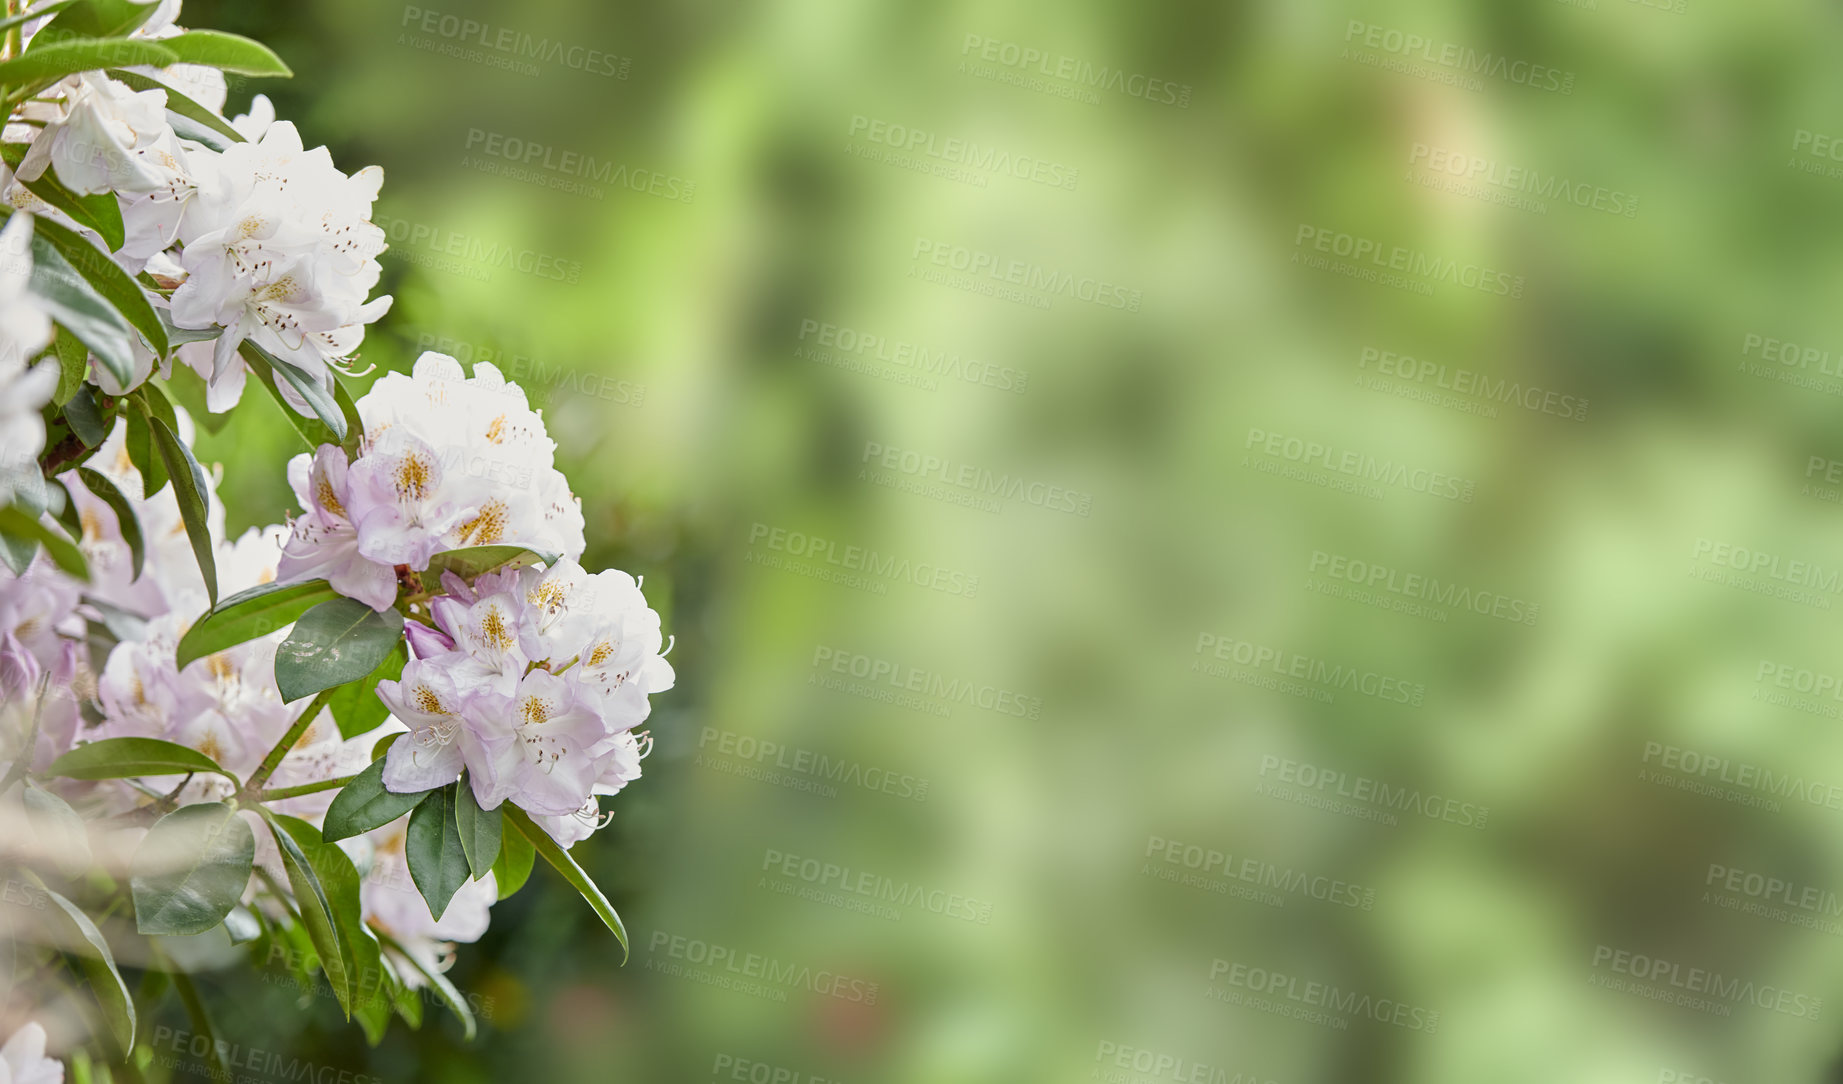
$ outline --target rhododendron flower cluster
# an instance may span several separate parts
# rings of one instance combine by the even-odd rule
[[[256,77],[290,74],[265,46],[233,35],[182,31],[177,1],[61,0],[0,36],[0,60],[38,59],[0,68],[2,162],[0,248],[0,862],[55,901],[56,932],[10,929],[21,987],[0,992],[9,1020],[65,1011],[86,986],[113,1037],[85,1042],[80,1078],[136,1049],[135,1031],[175,985],[123,981],[97,927],[102,924],[142,969],[173,969],[168,951],[198,935],[288,961],[301,983],[322,982],[375,1043],[394,1014],[419,1024],[405,990],[433,986],[472,1034],[472,1012],[441,976],[459,942],[480,938],[500,897],[519,889],[541,855],[625,945],[625,928],[567,851],[607,821],[600,801],[639,779],[652,696],[674,686],[660,618],[628,573],[584,569],[584,522],[540,413],[495,368],[428,353],[354,397],[356,351],[391,299],[373,296],[385,234],[370,219],[383,177],[374,167],[347,174],[257,95],[245,115],[227,120],[225,68]],[[175,398],[217,413],[236,407],[251,375],[294,419],[304,450],[286,464],[238,463],[293,488],[301,510],[286,522],[228,535],[217,465],[197,461],[194,420]],[[65,1069],[45,1052],[91,1022],[47,1015],[0,1046],[0,1081],[58,1081]]]
[[[508,544],[572,559],[581,556],[584,544],[580,505],[553,464],[554,443],[548,438],[541,415],[529,408],[522,389],[504,381],[495,366],[482,362],[469,379],[454,358],[431,352],[418,358],[411,376],[387,373],[356,406],[366,428],[359,456],[351,461],[341,447],[326,445],[289,463],[289,479],[305,512],[295,520],[280,573],[287,579],[322,576],[342,593],[385,611],[396,602],[399,567],[422,572],[437,551]]]
[[[649,694],[671,689],[675,675],[661,653],[660,621],[631,577],[613,570],[589,575],[573,560],[563,559],[546,570],[524,569],[481,575],[471,587],[451,572],[442,577],[446,593],[431,600],[435,627],[410,633],[418,658],[406,664],[401,680],[380,682],[379,694],[411,732],[390,748],[382,782],[393,791],[414,792],[453,781],[465,767],[478,805],[489,810],[510,799],[531,814],[551,819],[551,833],[571,843],[599,820],[594,794],[613,794],[639,775],[640,747],[631,732],[650,712]]]

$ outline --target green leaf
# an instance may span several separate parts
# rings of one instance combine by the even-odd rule
[[[107,416],[95,399],[96,392],[86,385],[82,385],[63,405],[65,420],[75,435],[89,448],[97,448],[108,436],[113,423],[111,417]],[[74,339],[66,330],[60,327],[58,342],[61,350],[66,337]],[[78,347],[83,350],[87,368],[88,350],[79,343]]]
[[[160,739],[126,737],[106,739],[82,744],[54,760],[44,773],[48,776],[90,780],[209,772],[225,776],[240,784],[236,776],[218,765],[213,759],[193,749]]]
[[[89,350],[66,329],[57,326],[52,350],[60,365],[60,379],[52,401],[59,406],[65,406],[83,385],[88,373]],[[89,441],[85,440],[85,445],[94,446]],[[70,420],[66,411],[66,421]],[[73,423],[73,433],[77,429]]]
[[[439,921],[453,896],[468,881],[469,867],[456,820],[457,784],[449,784],[434,792],[411,813],[406,835],[405,854],[412,880],[429,906],[430,913]]]
[[[478,805],[465,772],[456,787],[455,812],[456,826],[472,879],[478,880],[493,869],[501,847],[502,825],[501,809],[485,810]]]
[[[75,38],[104,38],[125,36],[145,22],[154,12],[156,4],[137,0],[83,0],[75,6],[62,12],[35,35],[28,52],[46,45]]]
[[[271,374],[271,390],[286,413],[298,416],[298,412],[281,397],[279,391],[273,387],[273,379],[279,379],[288,383],[313,411],[316,417],[332,435],[331,439],[317,442],[340,444],[346,439],[347,431],[345,417],[332,391],[315,378],[299,369],[291,363],[269,352],[254,342],[246,339],[239,347],[239,353],[254,368]]]
[[[397,731],[383,736],[373,746],[370,756],[373,761],[381,759],[386,755],[390,747],[403,736],[404,731]]]
[[[403,637],[403,615],[393,610],[380,613],[364,603],[342,596],[316,605],[301,615],[287,639],[277,649],[275,666],[276,682],[284,702],[290,702],[335,686],[362,679],[381,664]]]
[[[140,934],[193,935],[215,928],[238,902],[251,876],[255,842],[250,826],[227,804],[213,802],[184,806],[156,822],[135,853],[131,890]]]
[[[293,623],[310,607],[339,597],[324,579],[314,579],[296,583],[270,583],[246,590],[225,598],[191,625],[177,645],[176,664],[180,671],[195,660],[279,630]]]
[[[396,958],[423,975],[444,1005],[461,1021],[464,1029],[464,1040],[470,1042],[476,1037],[477,1027],[473,1014],[465,999],[443,972],[425,966],[422,962],[386,934],[383,942],[393,949]]]
[[[325,842],[319,831],[301,819],[261,810],[280,846],[286,869],[325,972],[339,999],[348,1017],[385,996],[385,976],[377,941],[362,919],[359,894],[360,878],[349,857],[337,845]]]
[[[399,641],[383,661],[362,680],[339,687],[328,700],[327,707],[333,716],[342,737],[348,739],[367,733],[383,723],[389,716],[389,710],[377,696],[377,684],[383,680],[398,680],[408,657],[407,641]]]
[[[0,20],[0,32],[33,20],[49,16],[69,7],[80,0],[54,0],[54,2],[41,4],[15,15]]]
[[[498,857],[493,865],[499,900],[504,900],[517,892],[527,880],[533,868],[536,852],[529,840],[502,815],[502,842]]]
[[[129,460],[141,477],[143,499],[150,499],[165,487],[168,480],[163,461],[154,448],[151,430],[146,415],[138,411],[126,411],[127,423],[125,445]]]
[[[139,579],[143,570],[145,551],[141,529],[132,505],[108,477],[86,466],[78,468],[79,478],[90,492],[109,506],[116,516],[122,537],[131,548],[132,579]]]
[[[163,83],[142,74],[121,69],[110,69],[106,74],[137,91],[160,89],[166,92],[169,121],[176,117],[183,122],[190,121],[191,125],[174,124],[180,135],[210,144],[211,139],[200,139],[205,133],[201,128],[230,143],[245,141],[243,136],[222,118],[184,94]],[[221,151],[223,146],[219,145],[212,148]]]
[[[65,876],[73,878],[82,875],[93,862],[84,821],[61,797],[29,783],[22,794],[27,822],[33,835],[44,850],[49,851]]]
[[[0,536],[29,541],[43,545],[55,564],[65,572],[87,582],[89,575],[86,562],[77,546],[61,534],[52,530],[38,519],[13,506],[0,508]]]
[[[335,373],[333,378],[334,386],[334,397],[345,421],[346,431],[342,446],[349,460],[357,459],[364,436],[365,427],[356,405],[344,383]]]
[[[306,417],[297,412],[282,395],[277,386],[273,368],[256,356],[244,354],[257,381],[269,394],[282,414],[300,437],[310,454],[323,444],[340,444],[340,438],[318,418]]]
[[[113,192],[105,192],[80,196],[66,188],[51,169],[30,181],[20,179],[20,183],[29,191],[51,206],[62,211],[80,224],[97,232],[112,251],[119,250],[124,242],[124,230],[119,201]],[[0,157],[16,174],[27,153],[28,144],[10,144],[0,144]],[[34,226],[56,225],[42,218]]]
[[[209,485],[203,470],[189,449],[159,417],[149,417],[154,444],[172,481],[183,523],[206,586],[208,596],[215,608],[218,595],[215,548],[209,532],[207,495]]]
[[[424,580],[430,583],[438,582],[443,571],[453,571],[464,579],[470,581],[484,572],[523,568],[536,563],[552,564],[558,559],[557,555],[513,545],[491,545],[445,551],[432,555]]]
[[[91,919],[74,903],[46,885],[34,874],[30,878],[58,905],[93,951],[79,953],[81,965],[113,1035],[124,1051],[133,1050],[137,1021],[133,1000],[115,962],[107,940]]]
[[[133,380],[135,367],[131,341],[135,331],[112,304],[100,295],[63,255],[59,247],[50,240],[44,227],[54,225],[40,220],[35,221],[32,243],[33,266],[27,289],[41,301],[54,320],[84,343],[122,387],[126,389]]]
[[[42,218],[34,222],[35,237],[43,237],[57,249],[86,282],[141,334],[159,357],[164,358],[170,350],[165,328],[144,288],[106,253],[81,236],[50,220]],[[116,198],[111,192],[101,195],[114,206]],[[114,228],[119,232],[121,228],[118,210]],[[49,174],[40,180],[51,179]]]
[[[164,67],[178,62],[178,57],[170,50],[152,40],[80,38],[41,45],[36,34],[32,46],[23,56],[0,63],[0,85],[23,86],[54,81],[70,74],[119,67],[145,66]]]
[[[579,893],[614,934],[623,947],[625,960],[628,949],[628,938],[621,920],[600,890],[564,849],[560,847],[550,835],[534,823],[524,811],[508,802],[502,808],[507,822],[517,828],[532,845]]]
[[[334,799],[325,816],[323,838],[329,842],[358,835],[389,823],[417,808],[434,790],[402,795],[385,789],[382,779],[385,762],[378,758],[341,790]]]
[[[256,41],[238,35],[208,30],[193,30],[159,40],[159,44],[175,53],[182,62],[203,65],[248,76],[265,77],[291,77],[293,73],[285,63],[267,47]]]

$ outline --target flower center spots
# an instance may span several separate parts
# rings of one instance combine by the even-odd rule
[[[248,216],[238,224],[238,233],[240,238],[247,239],[262,231],[264,224],[263,220],[256,216]]]
[[[489,608],[482,618],[481,623],[482,637],[487,644],[500,650],[509,650],[513,643],[511,631],[502,612],[496,608]]]
[[[318,502],[323,508],[343,518],[349,518],[328,479],[323,474],[318,481],[316,488],[315,495]]]
[[[537,725],[546,722],[551,714],[551,707],[547,700],[539,697],[529,697],[522,702],[520,711],[523,721],[522,725]]]
[[[527,600],[531,605],[555,612],[564,606],[566,599],[566,590],[562,583],[553,580],[540,583],[528,593]]]
[[[487,428],[485,435],[487,440],[496,444],[503,442],[506,422],[505,414],[501,414],[493,419]]]
[[[479,514],[466,522],[460,529],[460,540],[469,545],[488,545],[499,541],[504,537],[509,521],[508,509],[504,501],[494,498],[485,504]]]
[[[420,455],[412,453],[403,457],[397,467],[395,474],[396,487],[401,498],[420,500],[426,498],[432,485],[433,473],[431,465],[427,459]]]
[[[295,295],[298,291],[298,285],[292,275],[286,275],[263,288],[258,296],[261,301],[286,301]]]
[[[416,687],[413,693],[413,700],[418,710],[428,714],[448,714],[447,710],[436,692],[427,686],[423,685]]]
[[[214,761],[220,760],[224,757],[222,747],[215,735],[207,734],[199,744],[198,751]]]
[[[207,657],[208,668],[213,677],[221,682],[228,682],[234,677],[234,669],[227,658],[220,652]]]
[[[586,661],[586,666],[591,668],[599,666],[609,660],[615,654],[615,645],[609,639],[603,639],[597,643],[591,651]]]
[[[85,510],[80,516],[81,531],[83,541],[92,543],[100,539],[101,529],[100,520],[93,512]]]

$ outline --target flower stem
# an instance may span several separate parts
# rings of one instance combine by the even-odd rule
[[[288,752],[306,731],[332,695],[332,688],[319,693],[290,728],[269,752],[246,783],[240,796],[244,798],[256,797],[260,794],[262,786],[274,772]]]
[[[267,802],[340,788],[357,778],[359,773],[290,787],[263,790],[255,796],[258,802]]]

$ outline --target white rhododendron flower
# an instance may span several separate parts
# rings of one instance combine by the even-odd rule
[[[160,90],[134,91],[125,84],[97,73],[86,73],[63,83],[62,116],[44,126],[19,166],[18,177],[33,182],[50,167],[62,185],[80,195],[113,192],[133,194],[151,192],[166,184],[168,170],[160,153],[149,154],[163,139],[170,143],[173,132],[165,117],[166,91]]]
[[[62,1063],[45,1055],[47,1036],[42,1026],[35,1021],[26,1024],[13,1034],[0,1049],[0,1084],[62,1084],[65,1078],[64,1067]]]
[[[324,146],[307,151],[291,122],[269,124],[260,141],[236,143],[214,157],[192,156],[195,188],[179,221],[180,263],[187,277],[172,296],[173,321],[183,329],[223,328],[214,355],[216,376],[235,363],[236,347],[247,338],[319,380],[326,380],[329,366],[344,363],[363,339],[364,326],[381,317],[391,304],[389,295],[366,301],[382,272],[375,257],[385,249],[384,231],[369,220],[383,172],[373,166],[348,177],[336,168]]]
[[[564,559],[548,570],[526,569],[483,574],[470,586],[451,573],[444,577],[445,594],[431,601],[434,624],[411,639],[419,657],[406,665],[401,680],[379,682],[378,694],[411,732],[390,747],[383,776],[387,789],[412,793],[453,782],[465,767],[477,803],[490,810],[509,800],[531,814],[547,818],[597,818],[595,795],[613,793],[638,776],[642,747],[630,732],[650,714],[649,694],[671,689],[675,675],[663,656],[660,622],[631,577],[612,570],[588,576],[574,560]],[[567,824],[545,824],[559,838],[576,834]]]
[[[32,216],[16,212],[0,232],[0,506],[11,500],[18,471],[36,469],[36,460],[43,449],[46,435],[40,409],[52,397],[60,377],[56,360],[31,361],[49,342],[54,331],[44,305],[26,290],[31,271]]]
[[[554,444],[546,433],[541,414],[530,409],[521,389],[506,383],[494,367],[483,362],[469,379],[453,357],[429,352],[417,359],[412,375],[386,374],[355,404],[367,430],[359,456],[349,462],[341,449],[324,445],[312,456],[298,455],[290,465],[290,480],[305,512],[296,518],[280,571],[285,580],[326,577],[337,590],[384,611],[396,601],[398,565],[420,572],[439,551],[490,545],[514,545],[575,559],[584,548],[580,506],[553,463]]]

